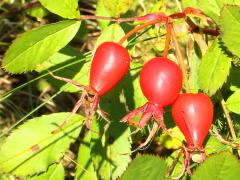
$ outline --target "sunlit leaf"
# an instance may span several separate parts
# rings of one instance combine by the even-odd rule
[[[226,80],[230,70],[231,64],[231,58],[228,57],[221,48],[220,46],[220,42],[216,39],[211,46],[202,58],[201,64],[200,64],[198,80],[200,88],[206,93],[211,96],[212,95],[220,88],[221,88],[224,83]]]
[[[17,38],[10,47],[6,53],[3,62],[3,67],[7,70],[12,73],[20,73],[32,70],[39,64],[47,60],[52,55],[65,46],[74,36],[77,32],[80,25],[79,21],[70,20],[66,20],[53,24],[46,25],[36,29],[24,33]]]
[[[163,159],[160,158],[156,156],[148,155],[144,155],[136,157],[133,161],[132,161],[127,169],[124,173],[122,179],[123,180],[146,180],[166,180],[165,175],[167,171],[167,167],[166,164]]]
[[[47,69],[51,71],[53,71],[57,69],[61,69],[53,73],[56,75],[77,81],[79,84],[84,85],[88,85],[89,83],[89,77],[91,53],[90,56],[85,56],[71,46],[66,46],[65,48],[61,49],[61,50],[50,57],[49,60],[41,64],[40,63],[36,69],[36,71],[37,71],[41,73],[46,73]],[[68,84],[62,81],[56,79],[49,75],[47,79],[53,86],[66,92],[74,92],[79,91],[79,90],[70,84]]]
[[[104,129],[104,123],[99,121],[94,123],[93,130],[98,133],[92,133],[91,148],[91,154],[94,166],[96,170],[98,175],[103,179],[117,179],[125,170],[127,166],[130,161],[131,145],[129,141],[130,132],[129,128],[126,128],[122,123],[116,122],[112,122],[108,128],[106,132]]]
[[[161,144],[162,145],[168,149],[180,149],[178,148],[182,147],[183,141],[185,139],[183,134],[181,132],[178,127],[173,127],[175,128],[169,128],[168,131],[170,134],[170,135],[167,133],[160,134],[162,135],[159,138],[159,140]]]
[[[78,0],[40,0],[40,3],[47,9],[51,12],[56,14],[65,18],[71,19],[78,18],[80,15],[80,13],[78,9]]]
[[[74,180],[97,180],[96,172],[95,172],[92,160],[91,154],[91,145],[90,147],[91,139],[91,132],[88,132],[85,136],[82,142],[81,141],[80,147],[78,153],[77,165],[76,174]]]
[[[109,12],[111,16],[115,17],[119,17],[120,15],[121,14],[126,13],[130,8],[133,2],[133,0],[104,0],[103,3],[105,7],[105,9]]]
[[[96,15],[99,16],[111,17],[111,13],[107,11],[107,10],[104,5],[104,0],[98,0],[96,10]],[[104,28],[108,27],[109,21],[105,20],[98,20],[99,24],[102,29],[106,29]]]
[[[95,48],[96,47],[102,43],[106,41],[109,41],[118,42],[125,34],[123,30],[119,24],[113,24],[109,26],[103,30],[96,43],[96,44]]]
[[[198,9],[199,9],[204,12],[207,16],[211,17],[215,22],[219,22],[219,20],[221,9],[225,4],[229,4],[240,5],[240,0],[201,0],[203,1],[197,0],[182,0],[183,5],[185,8],[188,7],[192,7]]]
[[[221,152],[223,153],[216,154],[211,156],[207,158],[205,162],[204,162],[200,165],[197,168],[193,173],[192,179],[195,180],[217,180],[215,179],[222,180],[229,180],[236,179],[236,177],[239,177],[240,162],[235,156],[228,152]]]
[[[65,151],[68,149],[70,144],[75,141],[79,134],[82,126],[84,117],[78,115],[74,115],[74,116],[63,129],[53,133],[66,118],[69,113],[56,113],[54,114],[46,115],[32,119],[20,126],[11,133],[10,136],[5,139],[5,143],[1,145],[0,150],[0,171],[7,172],[20,176],[33,175],[47,170],[48,166],[53,163],[58,161],[63,156]]]
[[[235,91],[229,98],[228,98],[226,102],[227,108],[231,111],[235,113],[240,114],[240,90]]]
[[[38,18],[36,19],[41,19],[50,13],[43,7],[41,6],[38,7],[35,7],[28,10],[27,9],[27,14],[30,14],[28,15]]]
[[[240,33],[239,35],[240,29],[240,6],[235,6],[227,5],[222,8],[220,19],[221,19],[220,24],[221,36],[225,46],[235,55],[237,55],[239,58],[240,56],[240,52],[239,48],[240,40]]]
[[[60,163],[56,164],[54,164],[49,167],[46,172],[41,173],[38,175],[33,176],[31,177],[27,177],[26,180],[64,180],[65,178],[65,171],[63,165]]]

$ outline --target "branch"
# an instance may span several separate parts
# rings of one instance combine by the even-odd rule
[[[171,26],[171,33],[173,42],[175,47],[176,53],[178,57],[177,60],[178,58],[178,62],[180,67],[182,71],[183,79],[185,86],[187,94],[188,93],[190,93],[190,86],[188,80],[186,68],[184,62],[184,61],[180,48],[176,35],[175,31],[173,26]]]
[[[226,117],[227,121],[230,131],[232,137],[235,142],[239,141],[238,140],[234,129],[232,120],[231,119],[230,114],[226,106],[226,103],[224,99],[223,98],[222,96],[221,100],[221,104]],[[240,158],[240,150],[238,150],[238,155]]]

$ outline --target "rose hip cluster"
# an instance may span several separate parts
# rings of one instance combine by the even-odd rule
[[[151,118],[153,119],[155,124],[157,124],[157,128],[161,127],[164,131],[168,131],[163,121],[164,111],[164,107],[172,105],[172,116],[176,124],[184,135],[187,142],[185,163],[185,167],[190,175],[190,159],[191,153],[201,153],[203,161],[205,158],[205,152],[203,146],[204,139],[205,139],[211,126],[213,118],[213,106],[209,97],[202,93],[193,94],[188,92],[186,93],[180,94],[182,87],[182,82],[185,76],[182,76],[183,73],[177,64],[167,58],[169,44],[171,31],[172,29],[171,18],[185,18],[187,13],[193,13],[203,15],[198,11],[191,8],[186,10],[182,13],[177,13],[170,16],[166,16],[162,14],[148,15],[138,18],[140,20],[148,20],[148,22],[134,29],[124,36],[118,43],[112,42],[105,42],[98,46],[93,57],[90,72],[90,81],[88,86],[79,85],[71,80],[55,76],[56,78],[73,84],[78,88],[84,91],[80,99],[76,104],[72,112],[64,122],[63,125],[67,122],[82,104],[85,105],[86,121],[86,126],[90,129],[92,116],[97,111],[100,97],[110,91],[123,77],[128,71],[130,67],[130,56],[126,48],[121,45],[125,40],[137,31],[143,28],[158,23],[159,21],[165,23],[167,32],[164,52],[163,57],[155,57],[144,64],[140,73],[140,83],[141,89],[148,102],[142,106],[128,113],[121,121],[133,124],[133,118],[141,113],[141,117],[137,124],[138,128],[139,129],[143,128]]]
[[[195,94],[189,93],[180,94],[182,87],[182,72],[176,63],[164,57],[155,57],[144,64],[140,73],[140,84],[142,91],[148,102],[144,105],[132,111],[122,118],[122,122],[127,122],[132,125],[132,120],[137,114],[142,113],[142,114],[137,126],[140,128],[144,127],[149,120],[153,118],[157,124],[165,130],[167,130],[163,120],[164,107],[172,104],[172,115],[175,122],[185,136],[187,143],[187,149],[185,163],[186,169],[190,172],[189,166],[191,153],[201,153],[203,161],[205,158],[205,152],[203,148],[203,142],[208,133],[209,128],[211,127],[213,116],[213,106],[209,97],[202,93]],[[94,113],[98,105],[99,97],[111,90],[123,77],[127,72],[130,66],[130,57],[126,49],[118,43],[110,42],[103,42],[97,49],[92,61],[90,73],[90,82],[89,87],[94,97],[91,109],[91,113]]]

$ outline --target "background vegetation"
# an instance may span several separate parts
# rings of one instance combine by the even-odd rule
[[[133,17],[158,12],[163,12],[168,15],[181,11],[187,7],[192,7],[202,10],[209,18],[205,18],[191,15],[186,18],[186,22],[182,19],[174,21],[174,25],[184,58],[188,74],[191,92],[204,92],[210,96],[214,105],[214,122],[204,145],[207,153],[207,160],[199,166],[197,154],[192,156],[191,169],[193,173],[192,179],[236,179],[239,175],[240,164],[239,160],[240,152],[240,58],[240,0],[208,0],[204,1],[192,0],[79,0],[38,0],[1,0],[0,5],[0,62],[2,66],[0,73],[0,179],[135,179],[157,179],[178,178],[187,179],[191,178],[185,173],[181,175],[184,158],[183,154],[178,154],[185,143],[184,137],[174,123],[171,116],[171,106],[165,109],[164,121],[172,134],[170,136],[159,131],[150,144],[142,150],[131,152],[145,141],[151,127],[151,123],[136,134],[132,133],[137,127],[131,127],[119,122],[124,115],[131,110],[144,104],[146,101],[140,89],[138,75],[143,63],[156,56],[163,55],[166,31],[163,24],[147,28],[133,36],[124,44],[128,49],[132,58],[131,70],[115,88],[101,99],[100,105],[109,115],[110,123],[103,120],[97,115],[94,119],[92,130],[88,131],[84,125],[83,108],[74,116],[64,130],[55,134],[50,133],[63,121],[74,105],[80,94],[75,88],[50,76],[47,70],[51,70],[54,74],[76,80],[81,84],[88,85],[90,61],[95,48],[103,41],[117,41],[131,29],[139,24],[139,22],[116,23],[105,20],[80,20],[85,15],[94,15],[112,17]],[[168,57],[176,62],[175,49],[171,44]],[[213,32],[210,36],[208,32]]]

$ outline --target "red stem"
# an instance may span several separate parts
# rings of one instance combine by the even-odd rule
[[[166,32],[167,30],[166,36],[165,45],[163,57],[166,58],[167,58],[169,47],[171,36],[171,25],[170,24],[171,22],[167,23],[166,24]]]
[[[120,39],[119,44],[123,44],[125,41],[126,40],[131,36],[140,30],[148,26],[161,22],[166,22],[166,20],[162,19],[155,19],[153,20],[152,20],[143,24],[140,25],[136,27],[130,31],[124,36]]]

